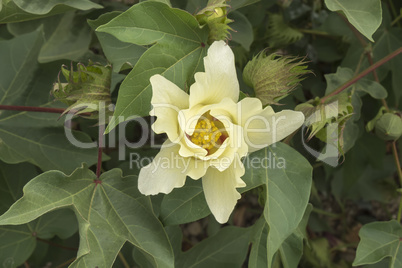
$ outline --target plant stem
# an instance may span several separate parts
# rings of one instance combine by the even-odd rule
[[[126,268],[130,268],[130,266],[126,260],[124,256],[120,251],[118,254],[118,255],[123,264],[124,267]]]
[[[98,158],[97,163],[96,174],[97,178],[99,178],[101,173],[102,160],[103,144],[104,143],[103,140],[105,128],[105,125],[101,124],[100,126],[99,124],[98,143]]]
[[[340,218],[341,216],[341,214],[337,214],[333,213],[317,208],[313,208],[313,210],[312,211],[318,214],[320,214],[335,218]]]
[[[398,153],[396,145],[396,141],[395,140],[392,144],[392,150],[395,162],[397,169],[399,180],[402,188],[402,174],[401,165],[399,159]]]
[[[388,3],[390,7],[392,13],[395,18],[393,22],[392,20],[391,26],[392,26],[396,23],[398,23],[399,28],[401,26],[399,22],[399,21],[402,17],[402,15],[401,13],[398,17],[398,13],[397,13],[394,5],[392,0],[388,0]]]
[[[325,36],[329,36],[331,35],[327,33],[327,32],[315,30],[307,29],[296,29],[299,31],[303,33],[305,33],[315,35]]]
[[[65,112],[65,109],[61,108],[40,107],[34,106],[24,106],[6,105],[0,105],[0,110],[11,110],[18,111],[37,112],[52,113],[56,113],[61,114]],[[85,116],[89,116],[92,114],[90,113],[82,113],[80,115]],[[75,112],[75,110],[70,110],[70,112]]]
[[[338,13],[341,18],[345,21],[348,26],[352,31],[357,38],[364,49],[367,47],[367,43],[360,32],[348,21],[346,17]],[[372,54],[371,56],[372,49],[368,50],[370,51],[366,51],[366,53],[363,53],[366,55],[369,62],[371,66],[374,64],[373,61]],[[376,70],[373,70],[373,74],[374,78],[377,83],[380,83]],[[386,103],[385,99],[381,99],[381,102],[388,112],[389,110],[389,108],[387,102]]]
[[[402,14],[399,15],[399,16],[395,18],[395,20],[391,22],[391,26],[395,26],[393,25],[400,22],[398,21],[402,19]]]
[[[64,112],[65,110],[66,109],[58,108],[40,107],[27,106],[23,106],[5,105],[0,105],[0,110],[11,110],[20,111],[39,112],[54,113],[58,113],[60,114]]]
[[[402,47],[401,47],[388,55],[382,59],[366,69],[362,72],[355,76],[351,79],[329,94],[329,95],[325,96],[321,99],[321,103],[325,103],[325,101],[329,98],[338,94],[349,87],[368,74],[372,72],[379,67],[395,57],[401,53],[402,53]]]
[[[402,213],[402,197],[401,195],[400,202],[398,212],[397,221],[400,222]]]
[[[56,268],[62,268],[68,265],[74,261],[75,261],[76,258],[73,258],[57,266]]]
[[[392,150],[395,162],[400,183],[401,188],[402,186],[402,172],[398,154],[396,146],[396,141],[394,141],[392,145]],[[342,15],[340,15],[343,20],[347,23],[349,27],[353,32],[358,39],[364,49],[367,47],[367,43],[359,31],[357,31],[355,27]],[[374,66],[373,59],[371,54],[372,50],[371,49],[365,53],[368,59],[369,63],[371,67]],[[398,212],[398,217],[397,215],[398,222],[400,222],[402,215],[402,198],[401,196]],[[382,104],[388,113],[390,110],[386,100],[385,99],[381,99]],[[374,78],[377,83],[380,83],[376,70],[374,68],[373,73]],[[396,18],[391,24],[391,26],[398,22],[398,26],[399,25],[399,21],[402,17],[402,14]],[[396,15],[395,9],[392,2],[393,1],[389,1],[391,7],[394,14],[395,17]],[[402,47],[398,50],[401,51]]]
[[[385,99],[381,99],[381,101],[387,112],[391,111],[390,110],[388,105]],[[366,53],[368,59],[371,66],[373,66],[374,65],[372,57],[370,53]],[[377,83],[380,83],[376,70],[374,70],[373,73],[374,78]]]

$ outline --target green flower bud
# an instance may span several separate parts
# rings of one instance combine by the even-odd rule
[[[227,18],[227,11],[226,7],[228,6],[225,0],[210,0],[205,8],[196,14],[196,18],[201,26],[207,25],[210,31],[208,39],[208,43],[211,44],[215,41],[221,40],[225,40],[229,34],[229,30],[233,30],[227,25],[233,21]]]
[[[54,86],[52,93],[56,99],[70,106],[63,112],[66,113],[72,110],[76,110],[76,114],[91,113],[90,118],[97,118],[99,110],[99,102],[103,102],[106,107],[111,103],[110,91],[111,77],[111,66],[103,66],[90,61],[87,67],[80,63],[77,64],[77,71],[74,71],[72,65],[69,71],[65,65],[61,66],[61,71],[59,74],[58,81]],[[60,74],[64,76],[68,83],[61,83]]]
[[[219,8],[221,7],[217,8],[216,8],[212,11],[205,11],[205,13],[198,15],[197,16],[198,20],[200,23],[201,24],[207,24],[212,21],[215,20],[218,22],[223,23],[226,15],[226,11],[225,8]]]
[[[402,134],[402,118],[396,114],[392,113],[385,113],[376,121],[374,130],[376,135],[382,139],[388,141],[393,141],[399,139],[399,138]]]
[[[299,82],[304,79],[301,76],[310,72],[304,64],[305,62],[299,58],[293,58],[289,56],[280,56],[274,53],[270,55],[265,55],[264,53],[260,53],[248,62],[243,71],[243,79],[245,83],[251,87],[253,87],[257,98],[258,98],[262,101],[263,105],[267,105],[278,104],[277,101],[285,97],[296,88]]]

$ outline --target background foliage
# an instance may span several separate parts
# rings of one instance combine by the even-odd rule
[[[68,107],[49,94],[60,77],[59,70],[83,68],[71,81],[85,81],[91,85],[110,87],[111,101],[116,104],[114,115],[143,117],[149,122],[150,101],[152,93],[149,78],[160,73],[186,91],[193,82],[193,73],[204,70],[202,62],[211,40],[212,25],[201,26],[195,15],[207,6],[207,0],[112,1],[102,0],[0,0],[0,215],[0,266],[5,267],[283,267],[402,267],[401,238],[401,187],[400,152],[402,77],[402,50],[402,2],[397,0],[228,0],[229,34],[226,39],[234,52],[242,96],[255,96],[254,90],[243,82],[243,70],[248,61],[261,52],[304,57],[312,73],[287,97],[279,100],[274,110],[297,109],[311,116],[327,111],[320,120],[307,119],[305,128],[281,142],[251,154],[244,160],[264,159],[266,168],[247,168],[243,179],[248,186],[239,189],[243,195],[227,225],[219,225],[211,215],[199,181],[188,180],[185,186],[167,195],[143,196],[137,189],[138,167],[130,165],[130,152],[142,157],[154,157],[158,151],[147,145],[141,148],[126,148],[127,143],[110,134],[124,132],[130,142],[135,142],[147,133],[135,123],[124,125],[113,119],[109,123],[103,151],[96,148],[77,148],[66,139],[61,113]],[[99,141],[96,109],[90,116],[78,117],[70,124],[75,138],[83,142]],[[90,61],[113,66],[107,83],[102,84],[87,65]],[[274,168],[280,158],[286,160],[286,169]],[[16,106],[35,107],[43,112],[29,112]],[[156,143],[162,144],[165,136],[155,136]],[[330,154],[335,147],[340,154]],[[209,1],[212,6],[222,1]],[[104,161],[97,168],[97,159]],[[320,157],[311,153],[322,151]]]

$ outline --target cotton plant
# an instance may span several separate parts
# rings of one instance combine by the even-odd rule
[[[246,187],[245,183],[241,178],[246,171],[241,160],[249,154],[279,141],[296,131],[304,123],[304,115],[300,112],[289,110],[275,112],[271,106],[263,107],[261,100],[257,98],[247,97],[239,100],[239,84],[236,72],[234,55],[230,47],[223,41],[215,41],[208,49],[207,56],[203,59],[205,71],[195,73],[195,83],[190,85],[189,95],[172,82],[160,75],[155,75],[150,78],[152,89],[152,97],[151,101],[153,108],[149,114],[157,118],[152,128],[157,134],[166,133],[168,138],[151,164],[141,169],[139,176],[138,185],[140,192],[146,195],[155,195],[159,193],[169,194],[174,188],[182,187],[185,183],[187,176],[194,180],[202,179],[202,185],[207,203],[213,215],[220,224],[227,222],[238,200],[241,196],[235,188]]]
[[[90,37],[91,26],[99,42],[96,51],[103,48],[104,57],[85,50],[86,54],[65,53],[47,54],[46,47],[63,40],[55,37],[43,39],[53,27],[57,17],[38,21],[38,30],[0,42],[8,66],[13,66],[11,84],[5,84],[8,93],[3,96],[8,104],[38,103],[39,107],[6,106],[11,110],[16,110],[68,114],[65,124],[56,117],[26,116],[24,121],[7,114],[5,119],[17,134],[1,136],[0,143],[11,163],[1,164],[0,184],[10,188],[11,195],[0,218],[0,227],[11,231],[6,247],[0,246],[0,262],[9,267],[22,265],[33,252],[35,243],[57,236],[65,240],[75,234],[80,237],[76,257],[62,265],[73,267],[113,267],[117,258],[128,268],[123,245],[131,247],[134,265],[141,267],[192,267],[198,258],[202,267],[211,262],[217,267],[223,263],[235,268],[245,260],[251,243],[250,268],[262,252],[263,266],[270,267],[283,246],[293,247],[302,244],[304,237],[299,230],[304,230],[311,208],[308,204],[310,194],[312,169],[308,161],[287,142],[280,141],[300,130],[306,118],[302,112],[281,108],[280,100],[291,94],[307,71],[303,60],[265,50],[252,56],[247,66],[240,65],[231,40],[236,20],[229,18],[232,8],[225,0],[211,1],[206,6],[191,13],[171,6],[169,1],[143,1],[122,12],[117,9],[88,22],[87,28],[72,30],[71,36],[80,31],[80,38]],[[120,165],[101,164],[127,145],[124,141],[114,148],[115,128],[119,128],[119,135],[125,134],[123,122],[135,119],[141,122],[150,115],[154,117],[154,123],[144,127],[162,135],[163,143],[158,153],[145,147],[135,148],[152,156],[154,160],[137,171],[124,169],[127,159]],[[179,225],[201,219],[211,214],[219,224],[220,232],[186,252],[181,252],[181,234]],[[232,226],[230,218],[241,195],[258,195],[261,207],[251,228]],[[44,66],[48,60],[60,61],[60,55],[69,55],[69,60],[81,59],[76,71],[57,68],[49,81],[41,79],[52,64]],[[45,91],[46,103],[29,99],[47,85],[51,89],[52,100]],[[60,23],[69,27],[78,15],[72,12],[61,15]],[[90,136],[77,130],[89,131],[92,126],[99,127],[97,142],[93,132]],[[241,91],[238,73],[242,73],[249,90]],[[19,7],[10,0],[3,8],[7,13]],[[270,158],[281,160],[281,166],[270,166]],[[25,79],[32,79],[28,87],[17,87]],[[29,8],[14,19],[23,19],[30,13]],[[10,27],[13,33],[26,32],[15,25]],[[26,161],[18,167],[18,173],[9,165]],[[16,254],[20,248],[28,248],[27,254]],[[26,169],[37,176],[33,178],[25,176]],[[223,249],[219,258],[209,257]],[[81,9],[101,7],[85,4]],[[32,143],[25,133],[33,133]],[[296,253],[289,258],[297,259],[301,253]],[[51,107],[62,103],[70,107]],[[47,134],[51,130],[56,132],[54,136]],[[40,17],[49,11],[41,10]],[[246,4],[238,2],[238,9]],[[22,148],[26,149],[23,154],[17,151]],[[253,167],[254,160],[261,164]],[[71,8],[82,5],[74,3]],[[57,144],[64,137],[64,143]]]

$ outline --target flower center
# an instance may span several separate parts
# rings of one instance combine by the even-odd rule
[[[209,155],[217,150],[227,137],[227,133],[224,127],[222,122],[210,115],[208,111],[201,116],[197,123],[193,134],[189,138],[193,143],[207,150]]]

